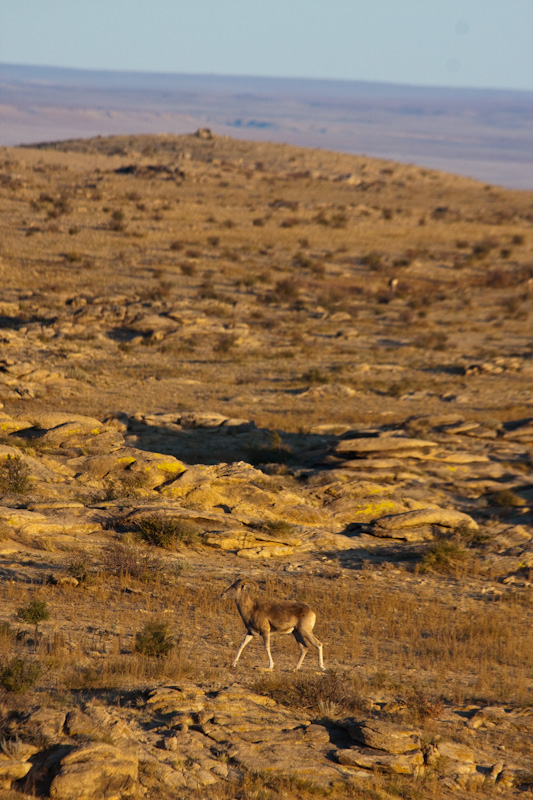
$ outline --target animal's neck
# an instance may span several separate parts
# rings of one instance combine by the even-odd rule
[[[253,607],[254,601],[253,597],[247,593],[243,593],[240,597],[236,599],[236,603],[239,613],[243,619],[246,619]]]

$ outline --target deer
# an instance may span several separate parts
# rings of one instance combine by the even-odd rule
[[[324,670],[323,655],[323,646],[313,632],[317,614],[308,605],[302,602],[283,600],[270,600],[258,593],[259,587],[255,581],[245,578],[239,578],[221,594],[223,598],[234,598],[237,608],[246,628],[246,634],[231,665],[235,669],[244,649],[255,635],[261,635],[269,661],[268,671],[273,670],[274,664],[270,647],[270,633],[293,634],[300,648],[300,656],[293,671],[299,671],[309,648],[309,642],[317,649],[319,670]]]

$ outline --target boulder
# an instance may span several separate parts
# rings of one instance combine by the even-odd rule
[[[438,508],[425,508],[382,517],[373,521],[371,533],[378,536],[394,536],[396,532],[428,525],[435,525],[448,528],[466,527],[469,531],[477,531],[479,527],[475,520],[467,514],[453,510]],[[396,538],[404,538],[399,533]]]
[[[12,782],[24,778],[28,773],[32,766],[31,762],[12,758],[0,753],[0,788],[5,789],[9,789]]]
[[[138,784],[138,758],[132,753],[104,743],[93,743],[76,749],[64,756],[61,760],[58,774],[53,778],[50,788],[50,797],[56,800],[128,800],[140,797],[140,788]]]
[[[361,769],[376,770],[383,772],[410,775],[417,775],[422,771],[424,763],[422,751],[417,749],[405,754],[394,754],[373,750],[368,748],[352,747],[353,748],[339,750],[335,753],[338,762],[343,765]]]
[[[417,731],[390,722],[386,720],[370,719],[359,721],[349,718],[339,722],[340,726],[347,731],[352,740],[367,747],[384,751],[390,754],[403,754],[420,749],[420,737]]]

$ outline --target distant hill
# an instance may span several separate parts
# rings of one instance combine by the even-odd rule
[[[467,89],[452,89],[344,81],[96,71],[0,64],[0,146],[99,135],[145,133],[186,133],[205,126],[219,134],[254,140],[265,140],[369,155],[454,172],[512,188],[533,189],[533,92]]]

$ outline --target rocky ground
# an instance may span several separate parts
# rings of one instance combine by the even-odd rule
[[[206,130],[190,137],[117,137],[0,151],[1,272],[0,319],[0,463],[1,683],[0,774],[6,797],[257,797],[459,797],[474,790],[506,796],[532,792],[533,614],[533,405],[532,398],[533,194],[485,186],[458,177],[366,158],[214,138]],[[293,641],[273,639],[274,673],[262,674],[268,659],[258,643],[250,645],[235,672],[228,668],[244,632],[234,606],[219,595],[239,575],[254,577],[268,595],[305,600],[318,610],[316,632],[325,644],[326,674],[318,673],[313,652],[297,677],[289,673],[297,656]]]

